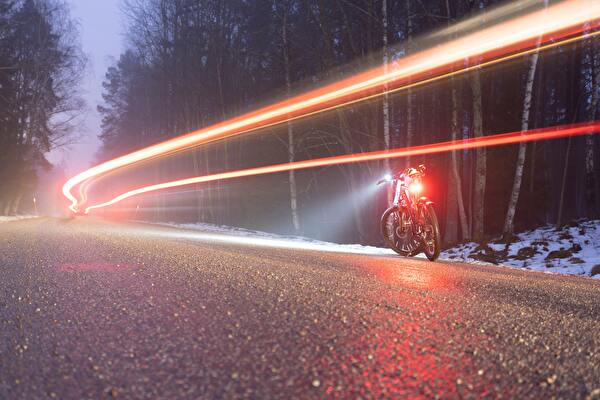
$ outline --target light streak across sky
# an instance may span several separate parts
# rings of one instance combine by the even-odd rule
[[[386,68],[382,66],[326,86],[258,110],[122,156],[93,167],[69,179],[63,187],[63,193],[71,202],[71,210],[76,211],[84,201],[84,190],[78,190],[79,200],[72,192],[76,186],[109,172],[135,163],[185,149],[291,120],[371,97],[385,88],[392,90],[447,74],[469,69],[474,65],[489,62],[504,57],[529,51],[538,44],[546,45],[581,34],[585,30],[592,30],[600,27],[600,0],[566,0],[543,9],[505,21],[402,58]],[[471,60],[471,66],[465,66],[465,60]],[[530,0],[521,4],[531,4]]]
[[[573,136],[578,136],[596,133],[600,133],[600,120],[589,123],[568,125],[532,130],[524,132],[520,131],[473,138],[457,141],[451,141],[391,150],[338,156],[274,165],[188,178],[142,187],[129,191],[103,203],[87,207],[85,213],[92,210],[110,206],[129,198],[147,193],[178,187],[215,181],[295,170],[344,164],[382,160],[382,159],[408,157],[479,148],[512,144],[524,142],[555,139]]]

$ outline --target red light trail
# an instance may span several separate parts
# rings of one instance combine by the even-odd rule
[[[600,121],[595,122],[561,126],[532,130],[524,132],[520,131],[455,141],[451,141],[391,150],[338,156],[267,166],[189,178],[142,187],[124,193],[106,202],[87,207],[85,213],[92,210],[112,205],[131,197],[151,192],[177,187],[214,181],[303,169],[336,165],[380,160],[388,158],[397,158],[433,154],[446,152],[504,145],[526,142],[555,139],[573,136],[579,136],[600,132]]]
[[[581,34],[585,29],[592,30],[600,26],[600,1],[568,0],[532,13],[506,21],[403,58],[386,68],[382,66],[346,79],[255,111],[122,156],[91,168],[69,179],[63,186],[63,194],[71,201],[70,210],[77,211],[85,201],[83,191],[78,190],[81,201],[71,192],[76,186],[111,171],[142,161],[210,142],[299,118],[380,95],[383,89],[394,91],[440,77],[462,72],[488,64],[522,55],[535,49],[538,43],[552,47],[559,41]],[[465,60],[477,60],[477,66],[465,67]]]

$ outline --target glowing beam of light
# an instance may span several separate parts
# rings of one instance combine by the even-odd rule
[[[79,201],[72,193],[73,188],[89,179],[131,164],[209,142],[248,132],[270,125],[287,121],[366,96],[373,91],[396,87],[450,72],[465,69],[465,60],[475,60],[479,63],[492,60],[505,55],[533,48],[540,43],[548,43],[580,33],[585,29],[596,29],[600,24],[600,1],[580,0],[568,0],[536,12],[510,20],[403,58],[388,67],[382,66],[330,85],[223,122],[122,156],[93,167],[69,179],[63,186],[63,195],[71,201],[70,209],[76,212]]]
[[[454,151],[504,145],[542,140],[546,140],[591,134],[600,132],[600,120],[595,122],[538,129],[525,132],[521,131],[467,139],[459,141],[451,141],[391,150],[338,156],[274,165],[188,178],[179,180],[142,187],[124,193],[104,203],[87,207],[85,211],[86,215],[91,210],[112,205],[131,197],[147,193],[176,187],[222,180],[295,170],[336,165],[380,160],[384,159],[426,155]]]
[[[391,255],[396,254],[390,249],[380,248],[368,246],[336,244],[314,240],[308,241],[300,239],[263,236],[263,232],[257,232],[258,236],[244,236],[240,235],[235,232],[219,232],[221,231],[208,232],[194,231],[194,228],[188,229],[185,225],[153,224],[160,226],[158,228],[145,224],[145,227],[134,227],[123,225],[118,228],[118,231],[121,235],[125,231],[130,232],[136,236],[143,235],[161,238],[183,238],[193,240],[245,245],[253,247],[262,247],[279,248],[301,250],[311,250],[327,252],[342,253],[364,254],[369,255]],[[172,226],[178,228],[177,230],[164,229]]]

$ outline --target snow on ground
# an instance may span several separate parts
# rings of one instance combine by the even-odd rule
[[[499,238],[486,243],[466,243],[443,252],[442,257],[452,260],[478,261],[539,271],[585,276],[592,276],[600,280],[600,220],[574,222],[557,231],[552,225],[517,234],[515,240],[507,242]]]
[[[233,242],[241,244],[250,244],[259,246],[289,248],[335,252],[377,255],[392,255],[396,254],[393,250],[371,246],[365,246],[357,244],[339,244],[321,241],[299,236],[293,236],[281,235],[258,231],[239,228],[202,223],[187,224],[169,223],[158,224],[168,226],[186,229],[199,232],[195,236],[204,239],[210,239],[225,242]]]
[[[591,277],[593,268],[594,278],[600,279],[600,220],[575,223],[557,231],[554,227],[548,226],[518,234],[513,241],[506,243],[499,238],[485,243],[466,243],[442,252],[440,259],[447,261],[497,265],[539,271]],[[195,232],[190,234],[190,238],[194,237],[219,241],[264,246],[376,255],[396,255],[391,249],[355,244],[337,244],[296,236],[286,236],[239,228],[202,223],[186,224],[166,223],[161,225],[183,228]],[[425,257],[422,253],[418,257]]]
[[[28,215],[8,216],[1,216],[0,214],[0,223],[4,222],[8,222],[20,220],[24,219],[37,218],[37,216],[33,215]]]

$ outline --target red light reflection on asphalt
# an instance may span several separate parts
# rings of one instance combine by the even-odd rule
[[[469,353],[447,351],[450,343],[473,341],[481,344],[487,339],[479,334],[462,338],[462,333],[453,328],[453,324],[461,321],[460,317],[456,317],[457,311],[444,304],[443,298],[433,300],[431,296],[416,296],[400,290],[384,289],[374,294],[369,301],[374,303],[376,311],[364,322],[364,331],[358,336],[349,335],[336,344],[335,349],[316,362],[323,365],[320,369],[325,371],[321,384],[329,398],[337,399],[354,398],[401,398],[420,399],[443,398],[460,398],[463,390],[469,387],[468,392],[478,393],[482,397],[495,397],[499,394],[491,392],[493,386],[487,376],[479,376],[477,363]],[[350,376],[354,383],[351,388],[336,386],[343,376],[346,381]],[[335,360],[336,369],[326,368],[331,365],[331,360]],[[510,398],[509,388],[504,395]]]
[[[365,260],[361,266],[364,271],[375,276],[379,280],[387,284],[394,285],[405,288],[415,289],[424,290],[422,289],[439,291],[441,290],[448,291],[454,289],[454,282],[447,274],[443,274],[426,267],[429,262],[425,260],[416,259],[407,261],[399,268],[394,264],[388,267],[382,266],[380,259],[374,259],[370,258]]]
[[[398,258],[341,256],[350,268],[349,274],[374,275],[379,282],[373,286],[361,287],[361,291],[367,290],[365,307],[372,311],[366,315],[360,313],[363,305],[357,304],[360,321],[349,321],[348,326],[362,326],[358,331],[346,332],[343,328],[330,333],[336,337],[336,345],[318,357],[315,362],[324,373],[319,379],[327,398],[337,399],[354,398],[408,398],[412,399],[451,398],[462,398],[467,393],[477,393],[477,398],[512,398],[512,388],[494,386],[493,378],[481,372],[481,364],[472,352],[474,344],[483,348],[489,347],[490,338],[478,330],[462,330],[472,317],[459,300],[461,296],[454,293],[458,289],[454,281],[443,271],[431,269],[431,263],[419,260],[405,260],[399,263]],[[338,382],[350,379],[355,383],[350,387],[338,386]]]

